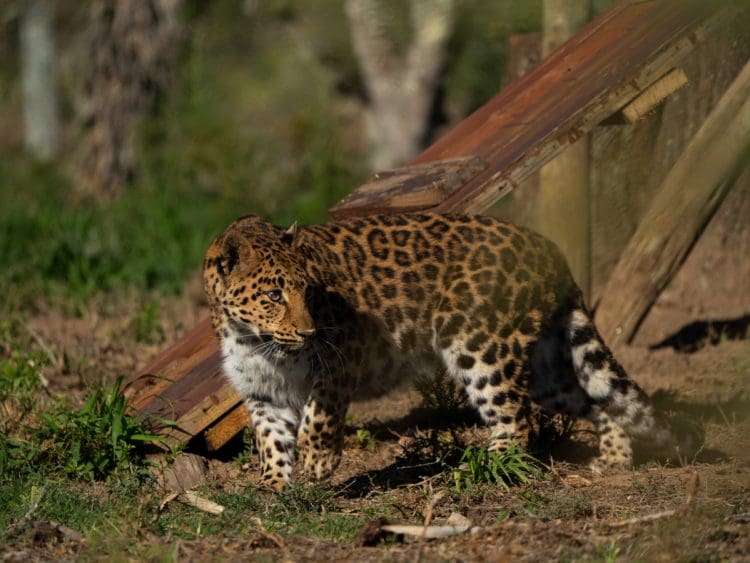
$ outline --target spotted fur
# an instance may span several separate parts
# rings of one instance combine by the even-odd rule
[[[265,483],[277,489],[291,482],[295,448],[299,453],[304,471],[316,479],[329,477],[340,461],[345,414],[355,393],[374,397],[418,376],[431,376],[439,365],[464,385],[468,397],[492,432],[490,447],[498,451],[527,436],[532,405],[595,421],[600,439],[600,453],[592,465],[599,470],[632,464],[631,438],[648,440],[662,446],[672,443],[672,433],[658,421],[643,391],[628,377],[599,336],[561,254],[550,241],[528,230],[489,217],[423,214],[374,216],[284,230],[252,215],[238,219],[210,245],[205,258],[204,279],[214,327],[221,341],[225,372],[244,399],[251,414]]]

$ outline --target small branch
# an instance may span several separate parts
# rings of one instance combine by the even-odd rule
[[[644,522],[649,522],[673,516],[678,512],[673,509],[632,518],[609,523],[607,524],[611,527],[623,527]]]
[[[278,534],[273,533],[268,531],[260,519],[256,515],[252,518],[258,527],[258,532],[265,538],[269,540],[275,544],[280,550],[286,551],[286,546],[281,536]]]
[[[199,496],[193,491],[186,491],[178,495],[177,500],[210,514],[219,515],[223,513],[225,509],[222,505]]]

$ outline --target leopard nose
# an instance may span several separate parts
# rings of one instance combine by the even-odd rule
[[[297,335],[304,337],[312,337],[315,333],[316,332],[315,328],[303,329],[299,329],[299,327],[296,331]]]

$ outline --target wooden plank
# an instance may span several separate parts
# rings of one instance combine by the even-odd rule
[[[205,319],[181,339],[142,370],[131,382],[126,390],[131,410],[148,423],[153,431],[163,436],[167,445],[174,445],[188,441],[224,414],[241,403],[241,399],[226,381],[221,371],[221,356],[209,319]]]
[[[621,2],[592,22],[525,75],[498,94],[415,159],[415,163],[472,155],[479,157],[488,163],[488,167],[441,203],[429,209],[440,212],[480,212],[508,193],[523,180],[591,129],[625,105],[674,67],[692,50],[703,34],[697,25],[710,13],[712,3],[695,4],[678,0],[648,0],[640,2]],[[333,213],[335,217],[346,216],[345,211]]]
[[[356,190],[344,198],[330,210],[333,215],[357,216],[382,212],[411,212],[435,206],[454,193],[463,185],[487,167],[487,163],[476,157],[468,156],[406,166],[389,171],[377,173]]]
[[[130,407],[136,411],[142,410],[149,403],[157,398],[162,392],[189,372],[198,364],[214,353],[218,345],[212,330],[210,320],[206,319],[198,324],[173,345],[161,354],[137,374],[129,384],[126,393],[130,400]]]
[[[677,0],[648,0],[621,3],[584,28],[534,69],[492,99],[417,158],[412,165],[446,160],[438,188],[420,180],[413,167],[400,177],[412,187],[399,188],[398,172],[382,174],[361,194],[357,194],[333,213],[335,217],[363,213],[362,201],[368,201],[368,212],[408,208],[411,212],[425,206],[433,210],[475,212],[485,208],[600,121],[622,107],[669,70],[693,48],[701,33],[693,29],[705,13]],[[220,353],[209,323],[205,321],[145,368],[131,386],[133,408],[146,420],[156,421],[160,418],[176,421],[174,425],[157,424],[155,429],[167,435],[171,443],[183,443],[200,434],[218,420],[224,420],[211,435],[211,447],[216,448],[242,429],[246,421],[237,410],[245,408],[220,372]],[[455,165],[457,177],[450,179],[447,169]],[[142,374],[160,374],[146,378]],[[417,196],[408,195],[413,188]],[[424,170],[437,170],[429,165]]]
[[[750,62],[748,62],[705,121],[665,179],[630,241],[609,280],[597,312],[597,325],[603,336],[611,346],[630,341],[641,321],[655,300],[682,263],[688,252],[738,176],[747,165],[750,157]]]
[[[229,412],[204,432],[204,440],[207,451],[215,451],[219,449],[235,436],[239,430],[250,424],[251,418],[243,403]]]

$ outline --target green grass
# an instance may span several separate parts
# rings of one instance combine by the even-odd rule
[[[83,404],[78,407],[71,405],[61,396],[49,396],[44,385],[42,375],[45,359],[38,351],[26,351],[11,322],[0,323],[0,342],[3,348],[0,358],[0,430],[0,474],[22,476],[32,475],[49,476],[63,475],[78,479],[104,479],[117,471],[134,472],[143,468],[144,463],[138,451],[140,445],[159,439],[146,432],[141,421],[127,413],[127,405],[120,378],[90,391]]]
[[[159,515],[153,527],[154,532],[160,535],[174,534],[185,539],[192,539],[221,533],[226,534],[242,535],[258,529],[256,516],[267,531],[287,536],[294,534],[320,537],[337,541],[349,541],[358,533],[365,519],[364,514],[345,514],[337,511],[337,504],[333,490],[321,485],[297,485],[288,491],[278,494],[257,491],[249,487],[237,492],[222,492],[212,493],[209,488],[201,488],[200,494],[224,506],[225,510],[221,515],[208,515],[188,506],[173,502]]]
[[[452,476],[455,490],[459,492],[470,489],[477,485],[485,483],[499,484],[506,489],[515,484],[527,483],[540,473],[539,468],[539,463],[534,457],[522,450],[519,446],[512,444],[505,452],[496,452],[470,445],[465,449],[460,461],[459,468],[453,470]]]
[[[360,449],[364,449],[370,451],[374,451],[376,444],[376,440],[372,433],[368,430],[363,428],[358,428],[355,432],[355,447]]]
[[[518,496],[520,507],[515,509],[517,513],[530,517],[545,520],[551,520],[577,518],[584,518],[590,516],[593,510],[590,493],[584,492],[574,492],[570,494],[562,494],[558,491],[551,495],[546,495],[534,490],[522,491]]]

